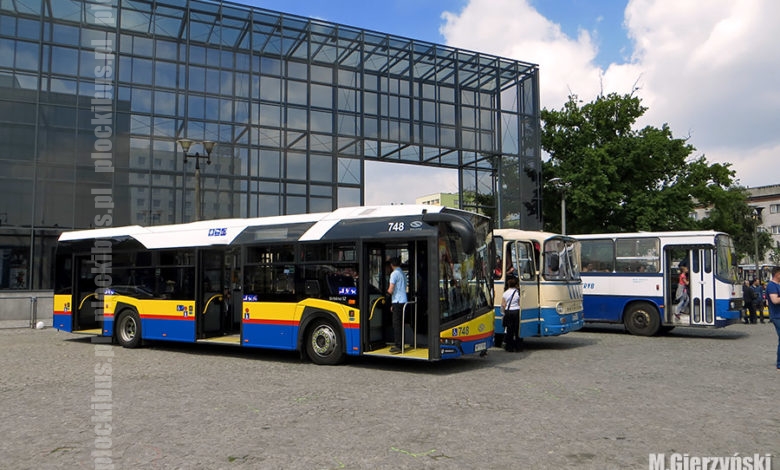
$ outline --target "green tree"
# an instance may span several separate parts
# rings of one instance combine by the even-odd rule
[[[546,230],[560,231],[561,190],[565,187],[567,233],[593,233],[709,229],[724,231],[734,236],[741,254],[751,253],[746,241],[752,241],[756,223],[747,204],[747,194],[743,188],[734,187],[734,173],[729,164],[709,163],[704,156],[694,157],[695,148],[684,139],[674,137],[667,124],[659,128],[650,126],[635,130],[634,126],[647,109],[637,96],[610,94],[584,104],[572,95],[560,110],[542,109],[541,114],[543,125],[540,145],[551,156],[543,165],[543,211]],[[690,214],[697,208],[709,208],[709,215],[702,220],[695,220]]]

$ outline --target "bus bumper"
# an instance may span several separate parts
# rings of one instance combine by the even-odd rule
[[[545,318],[542,327],[541,336],[555,336],[564,334],[582,329],[584,325],[584,316],[582,312],[578,313],[565,315],[557,315],[551,319]]]

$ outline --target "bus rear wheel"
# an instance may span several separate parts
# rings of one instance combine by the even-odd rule
[[[345,355],[339,331],[333,326],[332,322],[325,319],[315,319],[309,329],[306,341],[306,349],[308,355],[314,363],[322,365],[333,365],[338,364],[343,361]]]
[[[126,348],[137,348],[141,343],[141,324],[139,314],[133,310],[124,310],[119,316],[116,327],[116,336],[118,344]]]
[[[656,309],[649,304],[645,303],[638,303],[631,306],[624,315],[624,324],[629,333],[642,336],[652,336],[656,334],[660,327],[660,318]]]

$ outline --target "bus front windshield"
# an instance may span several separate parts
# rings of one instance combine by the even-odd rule
[[[442,326],[446,327],[456,321],[464,321],[491,310],[492,284],[489,279],[490,241],[490,228],[488,218],[475,217],[472,221],[476,230],[476,249],[467,252],[460,234],[453,230],[449,224],[441,224],[439,228],[439,290],[440,318]]]
[[[544,260],[543,273],[545,280],[576,280],[580,279],[580,269],[579,262],[581,254],[580,251],[581,247],[579,242],[573,239],[568,238],[554,238],[545,240],[543,258]]]
[[[731,239],[728,235],[722,234],[716,235],[716,276],[728,282],[734,283],[738,283],[738,259]]]

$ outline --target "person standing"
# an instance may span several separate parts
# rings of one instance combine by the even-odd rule
[[[506,288],[503,294],[501,308],[503,315],[503,325],[505,328],[505,350],[508,352],[516,352],[522,350],[521,340],[519,336],[520,318],[520,292],[518,288],[518,281],[516,277],[508,277],[506,280]]]
[[[688,307],[690,299],[688,289],[689,281],[687,275],[688,269],[687,265],[680,263],[679,267],[680,271],[678,282],[678,286],[676,294],[678,301],[674,314],[677,319],[680,319],[680,315],[684,313],[688,314]]]
[[[762,286],[759,279],[755,278],[752,285],[753,297],[753,309],[751,312],[751,316],[750,320],[751,324],[756,324],[756,317],[760,318],[761,323],[764,323],[763,316],[764,298],[764,294]]]
[[[749,324],[749,320],[750,316],[749,313],[753,305],[753,291],[751,287],[748,279],[745,279],[743,283],[742,290],[743,298],[742,319],[744,324]]]
[[[391,297],[391,307],[394,337],[394,346],[390,348],[389,353],[396,354],[402,352],[402,327],[403,329],[402,319],[403,307],[407,302],[406,283],[406,279],[404,274],[400,267],[400,260],[397,256],[389,259],[392,271],[390,275],[388,291],[387,292]]]
[[[779,373],[780,371],[780,267],[776,266],[772,269],[772,278],[766,289],[769,312],[769,321],[774,324],[778,337],[778,341],[776,363],[776,367]]]

